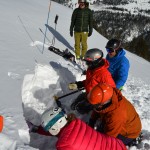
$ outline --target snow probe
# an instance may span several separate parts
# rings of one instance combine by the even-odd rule
[[[56,102],[57,106],[60,107],[62,106],[60,101],[58,100],[68,96],[78,92],[84,89],[85,88],[80,88],[82,89],[79,89],[75,91],[69,93],[59,97],[55,95],[53,97]]]
[[[78,92],[84,89],[85,88],[80,88],[82,89],[79,89],[75,91],[69,93],[59,97],[55,95],[53,96],[56,101],[58,101],[58,100],[73,94]]]
[[[20,16],[18,16],[18,18],[24,29],[28,36],[31,40],[34,44],[34,41],[27,29],[24,24]],[[38,49],[40,53],[42,53],[40,49],[37,45],[35,45],[37,49]]]

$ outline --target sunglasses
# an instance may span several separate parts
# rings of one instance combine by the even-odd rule
[[[106,50],[108,53],[112,53],[116,51],[115,50],[111,48],[106,48]]]
[[[86,4],[84,2],[80,2],[79,4],[80,6],[84,6]]]

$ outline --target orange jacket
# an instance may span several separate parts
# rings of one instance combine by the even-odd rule
[[[106,59],[102,59],[104,60],[104,66],[102,66],[93,70],[87,69],[86,76],[86,80],[83,81],[84,86],[86,90],[87,95],[95,85],[96,86],[99,83],[105,83],[113,87],[116,87],[115,83],[109,71],[108,72],[109,63]]]
[[[0,115],[0,132],[2,132],[3,126],[3,116]]]
[[[112,99],[112,104],[108,107],[105,109],[98,112],[93,112],[92,116],[94,117],[98,113],[101,117],[101,118],[104,128],[103,130],[105,134],[115,137],[116,137],[120,134],[125,137],[130,138],[134,138],[138,137],[141,131],[141,122],[139,116],[136,111],[133,105],[123,96],[122,95],[120,91],[116,89],[114,89],[114,93]]]

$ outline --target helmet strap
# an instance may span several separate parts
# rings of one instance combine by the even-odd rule
[[[108,102],[103,105],[99,104],[95,104],[97,105],[97,107],[96,109],[95,107],[96,111],[100,111],[105,109],[109,107],[112,103],[112,102],[111,98],[109,101],[108,99]],[[101,106],[101,107],[100,108],[100,106]]]

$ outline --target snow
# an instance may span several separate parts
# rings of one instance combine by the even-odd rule
[[[40,125],[40,115],[46,108],[56,105],[53,96],[61,96],[70,92],[67,87],[68,83],[81,80],[85,78],[81,73],[82,71],[78,66],[66,61],[62,58],[47,50],[48,45],[50,45],[46,39],[44,50],[43,47],[44,36],[39,29],[40,27],[44,33],[45,32],[48,14],[49,2],[48,0],[26,0],[22,1],[16,0],[15,1],[9,0],[0,0],[0,16],[1,20],[0,25],[0,43],[1,47],[0,58],[0,66],[1,70],[0,75],[0,85],[1,96],[0,115],[4,115],[4,128],[0,136],[0,150],[7,150],[5,149],[14,150],[28,150],[43,149],[41,150],[55,149],[55,144],[58,138],[52,137],[47,137],[36,134],[29,134],[27,125],[25,119],[32,121],[35,125]],[[129,52],[126,53],[131,65],[128,80],[124,88],[123,93],[133,104],[141,117],[145,139],[143,142],[150,144],[150,110],[149,106],[150,92],[150,63],[139,57]],[[51,42],[55,38],[55,46],[63,50],[67,48],[73,51],[74,43],[74,39],[69,36],[69,29],[72,11],[73,10],[58,4],[52,1],[50,9],[49,22],[47,32],[47,36]],[[99,48],[103,50],[106,57],[105,46],[107,39],[102,36],[94,30],[93,35],[88,40],[89,49],[92,48]],[[77,93],[60,100],[67,112],[70,112],[70,103],[77,97],[79,93]],[[57,14],[59,17],[57,26],[55,28],[54,19]],[[19,16],[33,40],[28,35],[19,19]],[[86,120],[87,118],[76,113],[80,119]],[[129,149],[136,149],[133,147]]]
[[[121,5],[123,4],[117,5],[106,5],[102,3],[102,0],[88,0],[88,1],[90,4],[90,8],[93,10],[97,11],[101,10],[105,10],[113,12],[127,13],[130,12],[132,14],[140,14],[146,16],[150,16],[149,14],[142,12],[138,12],[141,10],[145,11],[146,9],[146,11],[149,10],[150,6],[149,0],[127,0],[130,2],[127,4]],[[74,7],[77,2],[77,0],[71,0],[67,3],[70,5],[73,5],[73,8],[76,8]],[[114,8],[112,7],[122,8],[126,10],[128,10],[128,12],[124,11],[113,10],[110,8]],[[98,1],[98,4],[95,4],[96,1]]]

